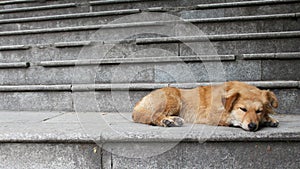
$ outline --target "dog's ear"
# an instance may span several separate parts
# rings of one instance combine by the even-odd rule
[[[239,97],[241,95],[237,92],[229,92],[231,91],[227,92],[222,96],[222,103],[226,111],[226,112],[230,112],[232,110],[233,106]]]
[[[278,101],[275,94],[272,92],[268,90],[264,90],[263,93],[263,95],[266,101],[265,101],[266,103],[271,105],[273,108],[277,108],[278,106]]]

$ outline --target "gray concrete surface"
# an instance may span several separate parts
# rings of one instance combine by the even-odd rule
[[[48,168],[55,169],[70,169],[81,168],[100,169],[102,165],[101,164],[101,150],[94,144],[59,144],[49,143],[45,144],[29,143],[0,143],[0,168],[5,169],[44,169]],[[99,151],[93,151],[98,148]]]
[[[83,112],[79,114],[68,112],[1,112],[0,120],[0,167],[5,169],[52,168],[62,168],[66,169],[77,168],[180,168],[249,168],[257,167],[262,168],[297,168],[299,164],[300,119],[300,115],[280,115],[274,116],[280,120],[279,128],[263,128],[256,132],[248,132],[238,128],[186,124],[182,127],[168,128],[138,124],[132,122],[130,113],[93,113]]]
[[[298,159],[300,157],[298,151],[300,146],[299,142],[289,142],[291,143],[283,142],[219,142],[217,143],[180,143],[175,147],[159,155],[146,158],[131,158],[125,157],[115,154],[112,155],[112,166],[118,168],[147,168],[151,169],[162,168],[178,168],[182,169],[199,168],[230,168],[234,169],[257,168],[273,168],[278,169],[285,168],[298,169],[300,163]],[[141,151],[140,154],[146,154],[148,151]]]
[[[101,112],[97,113],[79,112],[81,113],[69,112],[2,112],[0,120],[0,138],[1,142],[90,142],[134,142],[160,142],[168,141],[172,142],[189,141],[205,142],[210,141],[299,141],[300,137],[300,115],[278,115],[274,116],[281,122],[278,128],[263,128],[256,132],[248,132],[238,128],[213,126],[198,124],[186,124],[182,127],[174,128],[167,128],[134,123],[132,122],[131,113],[107,113]]]

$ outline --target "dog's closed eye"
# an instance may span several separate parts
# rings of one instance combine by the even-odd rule
[[[240,110],[244,111],[242,112],[247,112],[247,109],[242,107],[240,107]]]
[[[256,112],[257,114],[262,113],[262,110],[256,110]]]

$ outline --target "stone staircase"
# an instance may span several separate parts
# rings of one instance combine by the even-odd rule
[[[297,168],[300,164],[299,158],[300,108],[300,21],[300,0],[273,0],[257,1],[219,0],[207,1],[185,0],[88,0],[81,1],[61,0],[7,0],[0,2],[0,105],[1,114],[0,123],[0,168],[252,168],[256,167],[269,168]],[[280,101],[277,118],[281,121],[279,128],[266,128],[254,133],[246,132],[240,129],[234,128],[187,124],[181,128],[164,128],[132,123],[130,112],[137,101],[154,89],[169,86],[189,88],[201,85],[215,84],[231,80],[239,80],[274,91]]]

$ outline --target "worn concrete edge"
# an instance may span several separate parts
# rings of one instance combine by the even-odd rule
[[[223,22],[240,21],[248,21],[261,20],[265,20],[282,19],[291,18],[295,18],[295,19],[300,17],[299,15],[300,13],[288,13],[286,14],[278,14],[262,15],[244,16],[238,16],[226,17],[210,18],[192,19],[182,19],[186,22],[195,23],[202,23],[219,22]]]
[[[267,0],[263,1],[250,1],[234,2],[216,3],[209,4],[205,4],[197,5],[196,9],[205,9],[222,8],[239,7],[250,6],[267,5],[281,4],[288,3],[295,3],[300,2],[297,0]]]
[[[120,142],[131,142],[129,143],[136,142],[147,142],[145,143],[154,142],[201,142],[246,142],[244,141],[251,142],[272,141],[272,142],[279,141],[300,141],[300,133],[298,132],[289,132],[283,133],[277,132],[279,133],[273,133],[269,134],[263,133],[259,134],[255,134],[255,135],[247,133],[247,135],[251,135],[249,136],[241,135],[232,133],[232,137],[228,137],[228,135],[224,134],[216,134],[210,137],[201,137],[203,138],[195,137],[187,137],[183,138],[179,137],[171,138],[143,138],[131,136],[125,137],[120,137],[116,136],[116,137],[102,135],[102,138],[98,139],[93,139],[94,141],[98,143],[113,142],[117,143]],[[246,131],[241,131],[244,132],[248,132]],[[238,129],[236,130],[240,130],[242,129]]]
[[[200,56],[175,56],[161,57],[157,57],[127,58],[122,58],[100,59],[96,59],[74,60],[70,60],[48,61],[42,61],[38,63],[37,64],[37,65],[47,67],[52,67],[71,66],[76,66],[97,65],[115,64],[119,64],[123,63],[125,64],[140,63],[153,63],[174,62],[199,62],[220,61],[234,61],[236,56],[232,55],[202,55],[204,56],[198,55]]]
[[[121,10],[106,11],[94,12],[80,13],[76,13],[61,15],[40,16],[35,17],[19,18],[4,19],[0,20],[0,23],[4,24],[13,23],[31,22],[40,21],[59,20],[65,19],[69,19],[82,18],[89,17],[106,16],[113,15],[132,14],[142,12],[138,9],[123,9]]]
[[[59,4],[43,6],[27,7],[18,8],[4,9],[0,10],[0,14],[10,13],[19,12],[35,11],[40,10],[53,9],[66,8],[73,7],[77,7],[76,3],[67,3],[65,4]]]
[[[204,82],[200,83],[131,83],[109,84],[72,84],[72,91],[109,91],[114,90],[129,91],[127,90],[133,91],[148,90],[152,90],[161,88],[166,87],[190,88],[193,88],[199,86],[204,86],[221,84],[223,82]],[[289,88],[299,88],[299,81],[246,81],[244,82],[255,86],[256,86],[260,88],[268,89]]]
[[[95,0],[97,1],[90,1],[90,5],[103,5],[112,4],[125,3],[140,2],[145,1],[143,0],[99,0],[101,1],[97,0],[99,1]]]
[[[26,50],[31,48],[31,46],[25,45],[11,45],[9,46],[0,46],[0,51],[17,50]]]
[[[253,60],[270,59],[277,59],[281,60],[288,59],[300,59],[300,52],[290,52],[288,53],[266,53],[250,54],[242,54],[241,57],[246,60]]]
[[[285,3],[298,2],[297,0],[268,0],[264,1],[253,1],[235,2],[217,3],[206,4],[202,4],[189,7],[189,8],[194,9],[206,9],[219,8],[223,8],[244,6],[263,5],[268,5]],[[103,5],[112,4],[123,3],[138,2],[142,2],[146,0],[109,0],[105,1],[101,0],[99,1],[92,1],[91,0],[90,5]]]
[[[139,38],[135,40],[137,45],[138,44],[143,44],[162,43],[171,43],[188,42],[192,42],[213,41],[218,41],[239,40],[244,40],[271,39],[292,38],[296,38],[300,37],[300,31],[287,31],[285,32],[274,32],[256,33],[252,33],[232,34],[212,35],[198,36],[185,36],[169,37],[149,38]]]
[[[91,43],[91,41],[77,41],[75,42],[60,42],[54,43],[54,46],[58,48],[71,47],[76,47],[85,46],[89,46]]]
[[[63,27],[56,28],[40,29],[29,30],[15,31],[5,31],[0,33],[7,35],[12,34],[33,34],[38,33],[57,32],[69,30],[78,31],[82,29],[83,30],[105,29],[114,28],[136,27],[147,26],[159,26],[172,23],[180,23],[185,24],[192,23],[196,24],[199,23],[222,22],[244,21],[261,20],[275,19],[294,18],[300,18],[300,13],[290,13],[288,14],[280,14],[266,15],[246,16],[224,17],[215,18],[199,19],[184,19],[180,20],[160,21],[135,22],[131,23],[108,24],[92,25],[85,26]],[[132,14],[142,12],[138,9],[130,9],[128,10],[123,10],[107,11],[87,13],[72,14],[60,15],[48,16],[44,16],[24,18],[20,18],[6,19],[0,20],[0,23],[4,24],[9,23],[17,23],[28,22],[41,21],[54,20],[69,19],[83,17],[91,17],[102,16],[113,15]]]
[[[25,3],[36,2],[36,0],[9,0],[5,1],[0,1],[0,5],[15,4],[21,3]]]
[[[97,143],[98,145],[102,145],[106,143],[169,143],[192,142],[204,143],[211,142],[270,142],[268,141],[277,142],[283,142],[300,141],[300,132],[285,132],[287,133],[265,134],[267,133],[257,134],[254,137],[252,134],[248,134],[252,136],[244,136],[246,135],[230,137],[230,138],[225,134],[216,135],[209,137],[205,137],[201,138],[197,137],[189,137],[185,138],[177,137],[174,138],[170,137],[171,138],[164,137],[150,138],[130,137],[132,136],[126,137],[110,136],[110,133],[107,133],[107,136],[103,135],[100,137],[94,137],[84,134],[77,134],[76,136],[72,135],[55,135],[49,136],[46,134],[37,134],[25,133],[23,137],[22,134],[15,133],[16,136],[0,134],[0,143],[80,143],[84,144],[87,143]],[[242,132],[250,133],[246,131]],[[240,128],[236,130],[241,130]]]
[[[31,65],[30,64],[29,62],[16,62],[12,63],[0,63],[0,69],[7,68],[27,68]]]
[[[82,144],[89,143],[95,143],[95,140],[94,140],[85,134],[77,134],[76,136],[72,135],[68,136],[70,135],[58,136],[59,135],[48,136],[50,135],[24,133],[20,134],[16,133],[14,134],[6,135],[0,134],[0,143],[84,143]],[[27,136],[22,136],[22,135],[26,135]]]
[[[78,18],[91,17],[104,16],[115,15],[128,14],[132,14],[140,12],[140,10],[138,9],[124,9],[122,10],[105,11],[97,12],[80,13],[61,15],[42,16],[35,17],[21,18],[4,19],[0,20],[0,23],[15,23],[26,22],[43,21],[54,20],[71,19]]]
[[[101,84],[75,84],[53,85],[0,85],[0,92],[25,92],[54,91],[71,91],[75,92],[80,91],[114,91],[112,90],[121,91],[137,91],[152,90],[161,88],[166,87],[191,88],[198,87],[196,86],[200,86],[215,85],[223,83],[221,82],[203,82],[199,83],[121,83],[105,84],[107,83]],[[246,81],[244,82],[256,86],[260,88],[272,89],[289,88],[300,88],[299,81]]]
[[[266,53],[252,54],[230,55],[213,55],[183,56],[179,56],[157,57],[150,57],[128,58],[122,58],[100,59],[96,59],[74,60],[64,60],[46,61],[42,61],[37,63],[37,65],[47,67],[75,66],[97,65],[114,64],[118,64],[122,63],[126,64],[137,63],[151,63],[174,62],[198,62],[221,61],[234,61],[240,57],[245,60],[255,60],[260,59],[258,60],[269,59],[278,59],[282,60],[287,59],[300,59],[300,52],[287,52],[285,53]],[[78,43],[74,43],[74,46],[79,46],[92,43],[88,41],[86,42]],[[62,46],[66,48],[67,44],[69,48],[72,45],[63,43]]]
[[[71,91],[71,86],[73,85],[1,85],[0,88],[0,92],[31,92],[48,91]]]
[[[71,19],[74,18],[90,17],[103,16],[111,15],[124,14],[128,14],[141,12],[141,10],[137,9],[126,9],[122,10],[106,11],[96,12],[82,13],[72,14],[60,15],[44,16],[32,17],[24,18],[20,18],[4,19],[0,20],[0,23],[5,24],[5,23],[28,22],[38,21],[53,20]],[[289,13],[287,14],[275,14],[265,15],[245,16],[221,17],[217,18],[193,19],[186,19],[171,21],[159,21],[162,22],[166,22],[164,23],[173,22],[180,22],[180,21],[197,23],[198,22],[209,22],[230,21],[251,20],[273,19],[292,18],[298,18],[300,13]],[[154,22],[155,24],[155,21],[148,21],[149,23]]]

